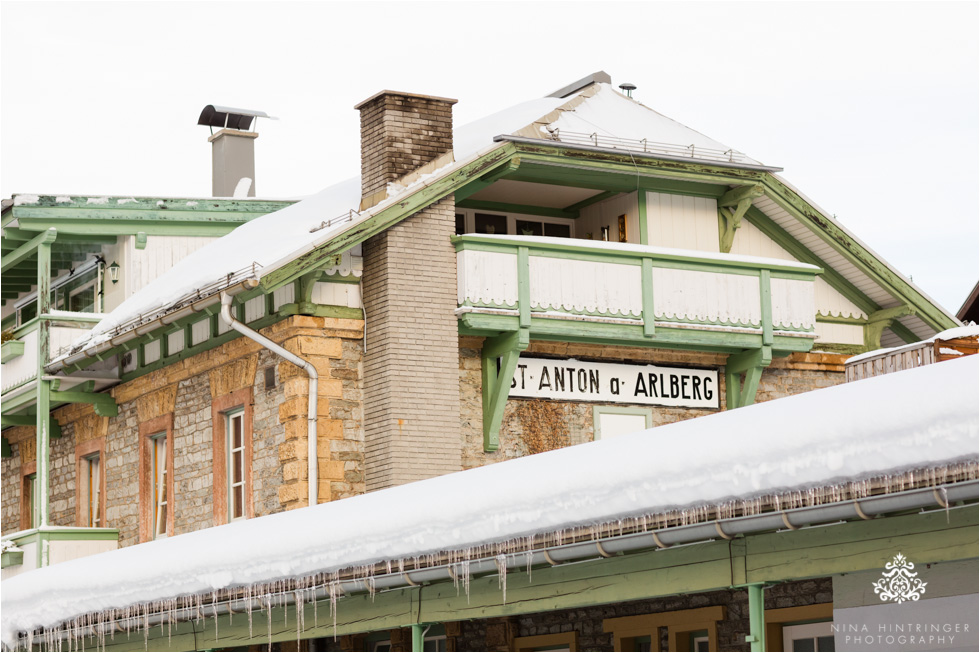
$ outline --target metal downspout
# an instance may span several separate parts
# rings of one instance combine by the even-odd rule
[[[308,407],[308,506],[317,505],[318,493],[317,427],[317,401],[318,375],[314,366],[234,318],[231,312],[233,296],[225,292],[221,292],[221,319],[231,328],[306,371],[309,378]]]

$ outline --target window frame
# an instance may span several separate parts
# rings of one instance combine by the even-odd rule
[[[783,631],[784,626],[798,625],[806,623],[833,622],[833,602],[785,608],[766,609],[764,615],[766,634],[766,646],[771,650],[784,650]]]
[[[21,464],[21,490],[20,513],[20,530],[28,530],[36,527],[35,519],[37,510],[36,498],[37,492],[37,479],[36,475],[37,465],[36,461]]]
[[[99,459],[99,489],[98,506],[100,518],[99,528],[106,528],[105,506],[106,502],[106,475],[104,450],[105,438],[97,438],[77,444],[75,448],[76,472],[76,525],[82,527],[95,527],[90,523],[89,516],[91,502],[83,488],[83,480],[87,480],[86,463],[97,455]]]
[[[577,638],[578,634],[575,630],[566,632],[543,635],[520,637],[515,637],[513,646],[514,650],[519,652],[526,651],[530,652],[538,651],[561,650],[556,647],[568,646],[568,651],[577,651]]]
[[[153,490],[155,479],[152,468],[154,441],[165,437],[166,469],[165,488],[167,497],[167,512],[165,532],[160,538],[173,536],[174,530],[175,505],[173,453],[173,413],[168,413],[139,424],[140,445],[139,450],[139,542],[146,542],[158,539],[154,531],[154,515],[157,506]]]
[[[232,522],[230,495],[232,477],[229,475],[230,457],[228,418],[240,412],[242,416],[243,475],[244,495],[244,515],[234,520],[254,518],[252,471],[253,417],[253,387],[246,387],[212,400],[213,503],[213,521],[215,526]]]
[[[497,216],[505,218],[507,227],[507,234],[493,234],[496,235],[522,235],[517,233],[516,224],[518,220],[554,224],[565,225],[569,227],[569,239],[576,239],[576,220],[572,219],[519,213],[510,213],[491,210],[457,208],[454,213],[463,216],[464,234],[475,234],[475,217],[477,213]]]
[[[601,432],[601,422],[600,415],[605,414],[632,415],[641,415],[645,417],[645,429],[650,429],[653,425],[653,409],[649,407],[616,406],[601,405],[593,407],[593,440],[598,441],[602,439]]]
[[[644,614],[634,616],[603,619],[603,632],[611,633],[615,651],[632,650],[632,639],[649,636],[651,640],[651,650],[660,650],[660,628],[667,628],[669,650],[683,650],[689,647],[691,634],[701,631],[707,632],[710,651],[718,651],[718,639],[717,624],[727,619],[727,607],[722,605],[691,609]]]

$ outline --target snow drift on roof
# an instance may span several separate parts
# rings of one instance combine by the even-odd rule
[[[80,614],[139,603],[380,562],[590,524],[743,498],[750,499],[790,490],[819,487],[949,463],[978,459],[978,356],[974,356],[820,390],[606,440],[512,460],[321,505],[206,529],[32,571],[3,582],[2,640],[12,646],[18,631],[56,624]],[[691,473],[691,457],[696,452],[698,474]]]

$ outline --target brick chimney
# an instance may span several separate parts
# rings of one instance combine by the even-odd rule
[[[459,367],[456,285],[456,254],[450,239],[455,234],[455,206],[452,194],[364,242],[363,297],[367,320],[367,352],[364,358],[365,481],[368,492],[461,470]],[[382,199],[387,184],[452,151],[452,106],[457,100],[414,94],[383,91],[356,105],[361,117],[362,179],[362,206],[372,206]]]
[[[431,96],[396,92],[385,90],[374,95],[354,107],[360,111],[361,133],[361,156],[362,196],[367,197],[384,190],[387,184],[434,160],[443,154],[452,150],[452,106],[458,100]]]

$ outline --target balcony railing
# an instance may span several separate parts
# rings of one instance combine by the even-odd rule
[[[965,355],[976,355],[978,351],[976,327],[972,331],[967,327],[940,333],[935,338],[898,347],[873,351],[849,359],[845,365],[846,381],[850,382],[955,359]]]
[[[772,344],[773,338],[798,340],[790,349],[808,350],[816,336],[814,278],[821,270],[814,266],[781,260],[572,239],[470,234],[456,237],[459,314],[462,320],[467,315],[512,316],[542,324],[542,320],[593,322],[632,328],[648,338],[655,338],[658,330],[692,330],[762,337],[762,344]]]
[[[67,348],[86,331],[92,328],[103,316],[99,314],[58,312],[31,321],[14,331],[13,336],[16,341],[22,343],[22,347],[17,347],[17,355],[5,357],[0,374],[2,378],[2,393],[5,394],[37,378],[39,366],[38,355],[39,351],[38,346],[39,327],[42,319],[49,321],[48,361],[56,357],[59,353]]]

